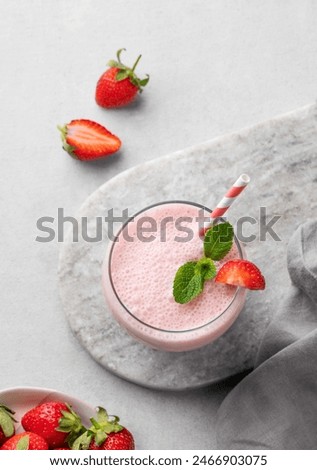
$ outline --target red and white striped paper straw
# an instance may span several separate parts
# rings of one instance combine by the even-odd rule
[[[217,205],[215,209],[211,212],[210,217],[210,221],[206,227],[205,226],[201,233],[205,233],[212,224],[215,219],[219,217],[223,216],[236,199],[250,182],[250,177],[246,174],[242,174],[227,192],[225,195]]]
[[[225,213],[245,188],[250,181],[250,177],[246,174],[242,174],[228,191],[225,195],[217,205],[210,215],[211,219],[215,219],[224,215]]]

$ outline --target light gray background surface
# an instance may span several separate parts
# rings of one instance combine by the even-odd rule
[[[2,115],[1,136],[1,286],[2,314],[1,323],[0,388],[27,385],[55,388],[95,404],[103,404],[110,412],[120,415],[123,423],[133,430],[139,449],[197,449],[212,448],[214,444],[214,418],[219,405],[230,389],[229,383],[194,392],[167,393],[144,389],[114,377],[94,362],[73,336],[66,322],[58,295],[57,278],[58,242],[42,244],[35,242],[37,218],[44,216],[56,217],[58,207],[63,207],[66,214],[73,215],[88,195],[117,173],[140,163],[280,114],[314,101],[316,97],[317,67],[317,3],[311,0],[170,1],[151,2],[147,0],[125,1],[90,0],[7,2],[0,0],[0,34],[1,64],[0,98]],[[143,55],[139,72],[150,73],[151,81],[138,103],[127,109],[107,111],[97,107],[94,101],[95,83],[119,47],[127,47],[126,57],[131,63],[140,51]],[[75,118],[89,118],[100,122],[122,138],[123,145],[121,153],[101,162],[86,164],[72,160],[62,151],[56,125]],[[198,423],[195,432],[190,432],[193,422]]]

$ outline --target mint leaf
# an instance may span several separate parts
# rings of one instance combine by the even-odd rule
[[[217,271],[214,263],[210,258],[206,258],[204,257],[199,260],[196,265],[194,269],[196,274],[200,274],[203,284],[205,280],[209,280],[215,277]]]
[[[214,226],[207,231],[205,235],[204,242],[204,252],[205,256],[212,259],[217,261],[221,259],[228,254],[232,246],[233,242],[234,233],[232,225],[228,222],[224,222]]]
[[[177,271],[174,280],[173,289],[173,293],[175,301],[181,304],[184,304],[190,301],[199,295],[202,291],[203,286],[203,282],[204,282],[199,270],[196,272],[196,267],[198,263],[195,261],[190,261],[181,266]]]

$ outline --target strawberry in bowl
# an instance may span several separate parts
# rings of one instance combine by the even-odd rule
[[[110,417],[103,407],[94,408],[74,397],[54,390],[28,387],[0,390],[0,402],[3,403],[0,407],[0,450],[82,450],[86,449],[97,450],[131,450],[135,448],[133,435],[120,422],[117,416]]]
[[[91,418],[92,426],[77,438],[73,444],[72,448],[76,450],[131,450],[135,449],[135,445],[133,436],[130,431],[121,425],[117,416],[110,417],[104,408],[98,406],[96,418]]]
[[[15,424],[14,424],[16,421],[13,416],[15,412],[3,404],[0,404],[0,446],[1,446],[10,438],[15,434]]]
[[[31,432],[36,433],[44,438],[51,449],[57,448],[63,446],[65,442],[70,443],[74,441],[85,429],[78,414],[75,413],[69,405],[63,402],[56,402],[52,401],[43,403],[33,408],[23,415],[21,422],[24,429]]]

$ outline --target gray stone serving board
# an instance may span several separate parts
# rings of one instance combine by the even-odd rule
[[[73,243],[71,232],[61,247],[59,269],[59,282],[61,299],[70,327],[82,345],[91,356],[109,371],[125,379],[144,386],[158,389],[179,390],[196,388],[216,382],[252,368],[261,337],[270,320],[275,315],[280,300],[289,283],[286,265],[286,249],[289,238],[298,225],[317,214],[317,105],[310,105],[290,113],[233,134],[221,137],[146,163],[123,172],[99,188],[85,201],[78,213],[78,221],[87,216],[91,237],[95,233],[96,217],[104,217],[112,207],[115,215],[120,215],[123,208],[128,208],[131,215],[146,206],[155,202],[173,199],[196,201],[210,207],[214,206],[240,173],[249,173],[252,182],[230,211],[230,220],[235,222],[239,216],[246,215],[259,221],[260,207],[265,207],[268,219],[275,215],[282,216],[273,227],[282,241],[276,241],[268,237],[266,241],[259,241],[259,224],[245,226],[245,233],[257,233],[256,240],[246,245],[248,258],[259,265],[266,277],[267,287],[264,292],[249,292],[245,308],[229,331],[213,343],[196,351],[180,353],[171,353],[154,350],[138,343],[117,325],[105,304],[101,289],[101,266],[107,246],[107,238],[100,242],[88,243],[80,238],[78,243]]]

